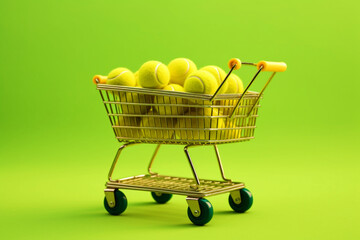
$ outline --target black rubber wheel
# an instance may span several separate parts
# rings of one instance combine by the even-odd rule
[[[229,197],[229,203],[232,209],[236,212],[243,213],[248,210],[252,206],[253,202],[253,198],[252,194],[248,189],[244,188],[239,190],[240,192],[241,202],[240,204],[236,204],[233,200],[230,194]]]
[[[172,194],[160,193],[151,192],[151,194],[154,200],[158,203],[163,204],[167,202],[172,198]],[[162,195],[157,195],[157,194],[161,194]]]
[[[196,217],[193,215],[189,207],[188,208],[188,216],[192,223],[199,226],[205,225],[207,223],[212,219],[213,215],[213,208],[211,204],[208,200],[204,199],[200,198],[202,199],[199,199],[200,210],[201,212],[200,216]]]
[[[114,193],[115,195],[115,205],[114,207],[110,207],[107,201],[105,196],[104,200],[104,206],[108,213],[112,215],[119,215],[125,211],[127,207],[127,199],[124,193],[116,189]]]

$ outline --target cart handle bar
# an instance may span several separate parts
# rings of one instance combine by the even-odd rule
[[[234,69],[236,70],[240,68],[243,64],[246,65],[251,65],[256,66],[258,70],[250,82],[247,86],[234,107],[229,117],[230,118],[232,119],[238,106],[250,87],[253,83],[261,71],[269,71],[274,73],[270,76],[270,77],[261,91],[257,99],[247,114],[247,118],[249,116],[252,111],[255,107],[262,95],[265,90],[274,76],[276,72],[282,72],[286,71],[287,67],[286,63],[282,62],[277,62],[261,61],[257,63],[241,62],[240,59],[234,58],[227,63],[230,69],[230,70],[210,100],[211,101],[213,101],[218,94],[220,90]]]
[[[107,76],[97,75],[96,74],[93,78],[93,83],[96,84],[106,84],[107,80]]]

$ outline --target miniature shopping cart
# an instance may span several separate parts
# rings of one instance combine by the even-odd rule
[[[244,183],[232,181],[225,176],[218,148],[219,144],[247,141],[254,138],[255,125],[258,114],[259,101],[264,91],[276,73],[286,71],[286,63],[262,61],[256,64],[252,63],[242,62],[238,59],[231,59],[229,64],[230,71],[214,95],[197,94],[181,92],[103,84],[101,77],[94,77],[113,130],[118,141],[124,143],[118,150],[109,172],[106,184],[104,204],[107,211],[113,215],[120,215],[127,207],[127,200],[124,194],[117,189],[125,189],[149,191],[156,202],[165,204],[174,194],[187,196],[186,200],[188,205],[188,217],[195,225],[203,225],[209,222],[213,215],[213,209],[211,203],[204,198],[223,193],[229,193],[229,204],[234,211],[242,213],[251,207],[253,200],[251,192],[245,188]],[[148,174],[118,179],[112,177],[116,165],[123,149],[141,143],[158,144],[148,166]],[[160,146],[168,144],[185,145],[184,150],[192,171],[194,178],[167,176],[156,173],[151,170]],[[199,179],[188,150],[194,146],[213,145],[222,177],[222,181]],[[241,65],[250,65],[258,67],[256,73],[242,94],[219,94],[220,90],[228,79],[233,70],[239,69]],[[260,93],[248,90],[261,71],[271,71],[271,75]]]

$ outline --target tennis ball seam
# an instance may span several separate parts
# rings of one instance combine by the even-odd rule
[[[203,94],[205,91],[205,85],[203,81],[200,77],[196,76],[191,76],[198,79],[198,81],[199,79],[202,84],[203,86]]]
[[[117,78],[121,76],[123,74],[127,72],[130,72],[126,70],[122,72],[116,76],[108,79],[108,80],[112,80]]]
[[[187,68],[186,72],[180,75],[174,75],[174,77],[179,78],[183,78],[181,77],[187,76],[188,72],[189,74],[190,68],[190,61],[189,63],[188,59],[181,59],[184,60],[187,64]]]
[[[158,63],[156,67],[155,68],[155,76],[156,80],[159,85],[163,85],[162,84],[159,80],[157,73],[158,69],[161,64],[162,63]]]
[[[187,70],[185,74],[187,74],[189,72],[190,68],[190,64],[188,60],[186,59],[184,59],[186,62],[188,66]]]
[[[222,81],[221,78],[220,72],[217,67],[213,67],[216,71],[218,74],[219,79],[218,77],[219,81],[220,85]]]
[[[187,64],[188,66],[186,71],[183,75],[179,76],[176,77],[180,77],[179,78],[187,75],[190,70],[190,63],[187,59],[183,59]]]

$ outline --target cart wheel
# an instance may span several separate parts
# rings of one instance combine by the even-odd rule
[[[201,213],[199,217],[195,217],[192,213],[189,207],[188,208],[188,216],[191,221],[193,224],[201,226],[206,224],[207,223],[212,219],[213,215],[213,208],[211,204],[208,200],[202,198],[200,199],[199,200],[199,204]]]
[[[163,204],[167,202],[172,198],[172,194],[161,193],[155,192],[151,192],[151,194],[154,200],[158,203]]]
[[[252,206],[253,202],[253,198],[252,194],[248,189],[244,188],[240,190],[241,203],[240,204],[236,204],[233,200],[230,194],[229,197],[229,203],[232,209],[237,212],[242,213],[248,210]]]
[[[115,195],[115,205],[114,207],[110,207],[105,197],[104,202],[104,206],[108,213],[112,215],[119,215],[125,211],[127,207],[127,199],[124,193],[116,189],[114,193]]]

